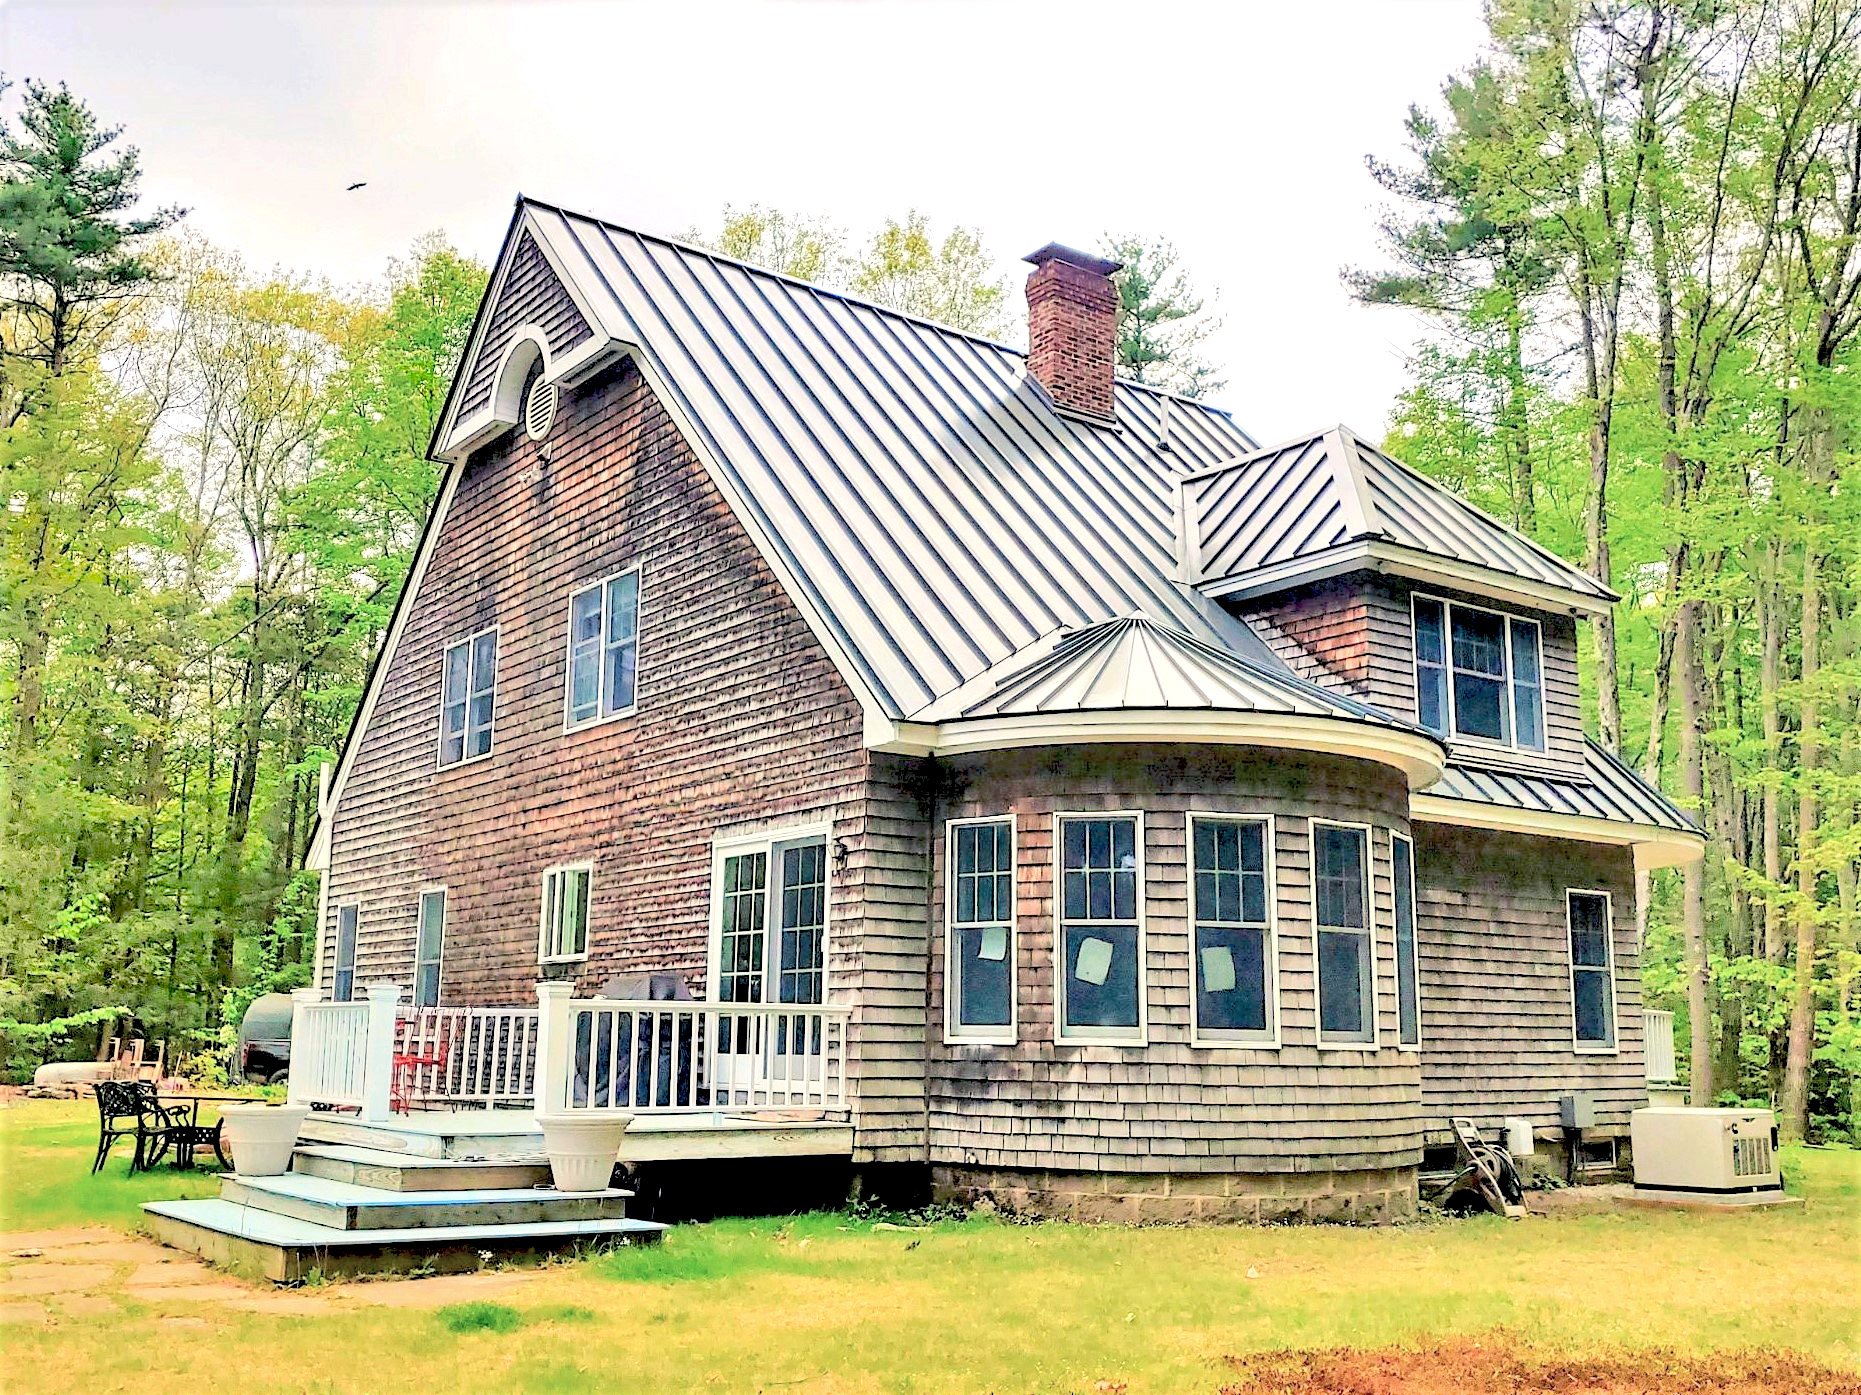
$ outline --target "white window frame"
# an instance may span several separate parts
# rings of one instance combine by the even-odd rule
[[[591,582],[574,587],[569,594],[567,608],[563,708],[565,733],[577,732],[633,715],[638,709],[642,617],[644,606],[643,562]],[[608,667],[607,663],[608,587],[629,574],[635,576],[634,675],[633,699],[627,705],[607,714],[602,712],[607,695]],[[576,599],[590,591],[598,592],[601,600],[599,638],[597,645],[597,692],[596,715],[577,721],[573,714],[573,691],[575,651],[574,616]]]
[[[413,979],[411,986],[412,1007],[439,1006],[443,978],[446,924],[449,917],[449,899],[447,887],[443,884],[430,884],[420,888],[416,905],[416,927]],[[434,998],[431,1004],[420,1002],[420,988],[423,965],[428,962],[421,957],[421,938],[422,920],[427,898],[434,895],[440,896],[440,931],[438,953],[431,961],[435,970]]]
[[[1145,821],[1143,811],[1130,809],[1098,810],[1057,810],[1052,816],[1051,886],[1053,911],[1052,936],[1054,1039],[1056,1045],[1079,1046],[1140,1047],[1148,1046],[1148,973],[1147,962]],[[1107,1027],[1069,1027],[1065,1021],[1064,887],[1063,832],[1065,823],[1074,820],[1102,820],[1123,819],[1134,820],[1136,956],[1138,1022],[1135,1028]]]
[[[770,993],[773,987],[779,995],[779,885],[776,852],[784,846],[817,841],[823,843],[825,888],[822,912],[822,1006],[830,1002],[833,985],[833,899],[835,888],[835,843],[831,819],[788,825],[754,833],[718,835],[713,838],[707,941],[705,999],[716,1003],[721,970],[724,869],[729,857],[762,851],[768,855],[768,876],[764,890],[766,901],[763,955],[763,1004],[782,1006]],[[815,1005],[792,1004],[797,1009]]]
[[[1389,836],[1392,885],[1391,930],[1391,958],[1396,998],[1396,1043],[1399,1051],[1420,1052],[1423,1048],[1424,1038],[1419,946],[1419,905],[1417,897],[1416,851],[1412,836],[1392,831]],[[1408,881],[1411,947],[1414,974],[1415,1018],[1415,1041],[1405,1042],[1402,1035],[1402,959],[1395,846],[1399,841],[1408,848]]]
[[[1277,889],[1277,825],[1274,815],[1215,811],[1193,811],[1188,814],[1186,855],[1190,969],[1191,1047],[1232,1050],[1278,1051],[1282,1046]],[[1254,823],[1263,825],[1266,912],[1263,954],[1268,1025],[1264,1034],[1237,1033],[1224,1029],[1203,1029],[1199,1016],[1200,993],[1198,988],[1201,969],[1196,934],[1197,927],[1195,850],[1197,845],[1196,828],[1200,822],[1225,823]],[[1254,928],[1239,922],[1235,928]]]
[[[497,671],[503,652],[500,625],[495,623],[442,646],[440,671],[438,728],[435,750],[437,770],[452,770],[490,757],[496,750],[495,724],[497,709]],[[485,634],[492,634],[495,639],[491,688],[491,715],[486,728],[487,745],[485,752],[474,754],[465,749],[469,741],[476,644]],[[447,706],[445,684],[447,661],[450,652],[462,646],[467,648],[465,725],[462,729],[462,753],[460,759],[448,762],[444,757]]]
[[[1423,601],[1443,606],[1443,656],[1446,679],[1445,710],[1447,729],[1443,739],[1472,746],[1537,755],[1550,751],[1545,698],[1545,649],[1542,623],[1531,617],[1415,590],[1411,594],[1411,673],[1414,686],[1417,720],[1421,721],[1421,685],[1416,604]],[[1500,617],[1505,641],[1503,686],[1506,694],[1509,740],[1502,740],[1459,732],[1455,699],[1455,666],[1453,660],[1453,618],[1456,608]],[[1538,654],[1537,725],[1544,742],[1540,745],[1525,745],[1518,740],[1519,714],[1512,636],[1514,623],[1533,627]]]
[[[944,977],[945,1023],[944,1040],[947,1045],[1015,1045],[1018,1040],[1018,949],[1019,842],[1017,817],[1011,813],[948,819],[945,826],[944,857],[945,904],[944,911],[945,964]],[[1008,826],[1010,847],[1008,941],[1007,948],[1010,1016],[1006,1025],[965,1026],[960,1023],[957,1010],[958,962],[956,924],[956,833],[959,828],[1002,824]]]
[[[1319,1051],[1377,1052],[1380,1048],[1380,1014],[1378,1000],[1379,960],[1374,895],[1375,830],[1370,823],[1313,817],[1309,821],[1308,874],[1311,881],[1311,946],[1313,969],[1313,1025]],[[1343,1039],[1325,1034],[1322,1015],[1322,957],[1320,953],[1317,883],[1318,877],[1317,853],[1318,829],[1335,828],[1362,832],[1364,840],[1363,893],[1365,924],[1361,931],[1369,943],[1367,995],[1370,1034],[1367,1040]],[[1360,933],[1353,927],[1322,927],[1340,933]]]
[[[542,966],[585,962],[589,957],[592,938],[593,884],[594,863],[591,859],[553,865],[543,871],[539,910],[538,961]],[[585,873],[588,905],[584,918],[582,947],[578,953],[549,953],[550,928],[549,924],[551,905],[549,891],[552,878],[575,872]]]
[[[1565,943],[1569,983],[1569,998],[1572,1017],[1571,1033],[1573,1050],[1576,1054],[1613,1057],[1620,1054],[1620,1032],[1619,987],[1614,948],[1615,928],[1612,893],[1603,889],[1575,887],[1566,889],[1566,924]],[[1599,897],[1604,903],[1604,939],[1606,970],[1610,987],[1609,1039],[1606,1043],[1581,1041],[1578,1036],[1575,981],[1580,968],[1575,964],[1573,898],[1578,895]],[[1582,972],[1604,972],[1603,966],[1583,966]]]
[[[355,1002],[356,976],[356,965],[359,954],[360,902],[349,902],[337,905],[336,911],[330,987],[332,1001]],[[354,929],[351,933],[347,971],[349,979],[348,991],[345,995],[340,992],[340,979],[344,971],[343,958],[342,919],[345,911],[351,914]]]

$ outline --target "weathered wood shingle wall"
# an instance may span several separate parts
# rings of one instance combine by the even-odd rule
[[[1419,948],[1423,1037],[1422,1086],[1431,1131],[1442,1138],[1447,1118],[1465,1114],[1487,1126],[1507,1117],[1525,1117],[1541,1128],[1556,1129],[1561,1095],[1578,1090],[1594,1094],[1599,1129],[1626,1133],[1629,1113],[1646,1102],[1637,939],[1634,931],[1632,858],[1628,849],[1420,823],[1416,824]],[[1609,891],[1612,899],[1618,1049],[1614,1055],[1580,1054],[1575,1048],[1565,894],[1571,888]]]
[[[334,818],[323,981],[327,981],[337,906],[361,905],[357,979],[410,981],[417,896],[424,885],[447,886],[448,924],[441,994],[453,1004],[533,1001],[542,872],[552,864],[593,861],[590,960],[574,976],[584,994],[619,972],[677,970],[702,994],[708,944],[712,837],[830,817],[847,855],[831,866],[828,995],[857,1005],[853,1055],[875,1069],[871,1111],[861,1108],[861,1138],[923,1143],[921,1067],[923,937],[862,933],[869,884],[897,903],[894,881],[910,858],[887,811],[869,817],[859,704],[639,375],[627,364],[567,395],[545,454],[518,432],[476,456],[461,478]],[[568,608],[571,590],[640,563],[638,706],[635,714],[572,733],[563,732]],[[493,623],[500,629],[493,748],[487,759],[435,768],[443,648]]]
[[[1402,1168],[1417,1162],[1423,1125],[1418,1057],[1396,1050],[1389,834],[1406,831],[1406,793],[1397,774],[1371,764],[1322,757],[1245,755],[1214,748],[1075,747],[964,758],[949,770],[960,789],[940,802],[935,827],[937,882],[929,903],[933,922],[929,1096],[931,1161],[959,1167],[1127,1172],[1254,1172]],[[1058,1045],[1054,1041],[1053,813],[1133,809],[1144,811],[1149,1044],[1146,1048]],[[1190,943],[1186,816],[1189,811],[1274,814],[1276,821],[1275,873],[1283,1047],[1278,1051],[1190,1046]],[[943,819],[1009,813],[1016,815],[1018,1042],[1014,1047],[944,1044]],[[1309,821],[1310,815],[1371,824],[1379,1050],[1317,1049]]]
[[[488,310],[483,337],[475,358],[464,370],[466,382],[460,393],[458,418],[465,421],[491,401],[499,364],[516,331],[527,324],[539,325],[547,338],[551,355],[560,356],[585,341],[592,331],[530,234],[525,231],[513,253],[497,303]]]

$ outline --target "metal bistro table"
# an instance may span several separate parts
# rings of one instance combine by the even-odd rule
[[[157,1104],[184,1103],[190,1105],[187,1122],[172,1124],[168,1130],[170,1141],[175,1150],[175,1167],[190,1171],[194,1166],[194,1154],[197,1149],[211,1148],[222,1168],[230,1168],[231,1164],[222,1147],[220,1121],[205,1127],[199,1122],[202,1102],[250,1102],[246,1096],[188,1093],[161,1093],[156,1096]]]

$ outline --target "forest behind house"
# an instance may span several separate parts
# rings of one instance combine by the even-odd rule
[[[1387,198],[1344,285],[1366,304],[1400,307],[1427,325],[1387,431],[1386,448],[1615,587],[1626,599],[1585,637],[1585,701],[1593,735],[1697,815],[1710,843],[1703,865],[1646,877],[1640,900],[1647,1003],[1676,1011],[1694,1099],[1777,1102],[1791,1134],[1853,1138],[1861,1118],[1861,454],[1861,0],[1494,0],[1486,48],[1409,114],[1405,148],[1370,162]],[[324,765],[337,758],[438,487],[427,449],[487,274],[436,233],[359,289],[249,267],[145,188],[129,142],[63,87],[28,82],[11,95],[0,151],[0,1035],[8,1079],[48,1059],[88,1054],[129,1020],[209,1078],[223,1068],[232,1025],[254,995],[309,981],[317,902],[315,874],[302,870]],[[997,338],[1013,335],[1007,276],[973,229],[938,232],[915,210],[858,240],[827,220],[752,206],[691,237],[727,253]],[[1213,308],[1161,237],[1118,235],[1121,371],[1191,396],[1222,386],[1205,352]],[[1246,424],[1246,393],[1223,394]]]

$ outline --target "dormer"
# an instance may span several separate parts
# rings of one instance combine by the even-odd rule
[[[1447,741],[1456,762],[1584,779],[1585,754],[1578,695],[1576,625],[1580,618],[1605,611],[1618,597],[1593,578],[1340,427],[1186,476],[1180,486],[1178,515],[1180,578],[1241,616],[1302,675],[1430,729]]]

